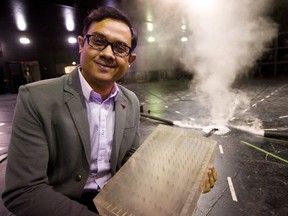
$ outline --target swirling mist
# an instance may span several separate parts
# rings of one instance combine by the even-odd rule
[[[256,0],[188,0],[177,2],[170,0],[153,0],[149,3],[154,12],[155,21],[162,28],[158,35],[162,41],[159,46],[165,56],[170,55],[175,59],[185,65],[186,69],[193,72],[194,76],[192,85],[201,97],[203,106],[209,110],[210,114],[210,122],[219,125],[226,125],[231,117],[233,116],[236,108],[241,107],[249,106],[249,99],[244,94],[237,90],[232,89],[232,85],[239,76],[247,74],[264,52],[273,39],[277,34],[277,26],[269,17],[269,12],[272,6],[272,1],[268,0],[254,1]],[[183,45],[178,45],[173,41],[178,31],[180,22],[184,23],[187,27],[187,31],[188,41]]]

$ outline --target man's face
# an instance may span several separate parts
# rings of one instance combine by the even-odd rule
[[[109,45],[104,49],[100,51],[92,47],[87,43],[87,39],[85,39],[81,36],[79,36],[78,39],[79,46],[81,71],[84,77],[93,89],[96,89],[100,87],[111,87],[114,82],[122,78],[125,74],[127,70],[131,63],[135,60],[136,56],[135,54],[131,54],[128,56],[121,57],[116,55],[113,53],[111,45]],[[131,33],[129,27],[125,23],[112,19],[108,18],[99,22],[95,22],[91,24],[88,30],[87,34],[92,35],[99,35],[111,43],[117,42],[121,42],[126,44],[127,46],[131,47]]]

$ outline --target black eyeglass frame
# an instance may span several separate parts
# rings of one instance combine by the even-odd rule
[[[91,47],[99,51],[101,51],[105,49],[106,47],[110,45],[112,49],[114,55],[121,56],[119,57],[124,57],[129,56],[132,52],[132,48],[125,44],[126,43],[120,42],[110,42],[104,37],[101,39],[106,42],[106,43],[103,48],[95,47],[94,46],[90,44],[90,38],[93,37],[99,37],[98,35],[88,34],[86,34],[85,37],[87,40],[87,44]],[[128,48],[128,53],[126,52],[122,54],[122,53],[115,52],[114,48],[115,44],[117,44],[120,43],[127,48]]]

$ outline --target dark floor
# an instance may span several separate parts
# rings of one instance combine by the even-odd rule
[[[283,139],[264,137],[230,127],[230,132],[223,135],[213,134],[210,138],[218,142],[215,154],[214,164],[218,172],[218,180],[211,192],[201,195],[195,215],[200,216],[208,215],[215,216],[268,216],[272,215],[279,216],[288,216],[288,139]],[[150,83],[127,84],[127,87],[135,92],[142,103],[144,112],[154,116],[165,118],[175,121],[189,120],[196,122],[205,117],[205,113],[198,103],[194,91],[190,90],[188,81],[183,80],[165,81]],[[274,77],[272,78],[252,78],[236,85],[238,89],[247,93],[251,99],[251,105],[249,113],[257,116],[263,123],[263,127],[267,129],[275,128],[279,129],[288,128],[288,81],[288,77]],[[0,168],[0,190],[3,191],[6,160],[1,158],[5,158],[10,135],[12,117],[16,99],[16,95],[1,95],[0,100],[0,157],[1,161]],[[144,140],[160,122],[152,119],[141,118],[141,125],[142,139]],[[0,202],[0,215],[5,216],[9,214]],[[201,134],[206,135],[201,129],[187,129]],[[233,186],[232,190],[228,184],[228,178],[231,178]],[[260,148],[260,150],[247,145],[247,143]],[[275,154],[278,158],[273,157],[269,153]],[[239,115],[237,121],[242,121]],[[269,152],[265,154],[262,150]]]

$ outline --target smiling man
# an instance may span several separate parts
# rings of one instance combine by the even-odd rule
[[[11,139],[8,155],[5,190],[2,197],[6,207],[17,216],[24,215],[59,216],[67,215],[71,216],[78,215],[88,216],[97,215],[97,210],[93,203],[93,199],[97,194],[135,151],[140,145],[139,127],[140,115],[140,104],[135,94],[115,82],[122,78],[136,57],[133,51],[137,44],[137,36],[128,18],[120,11],[111,7],[102,7],[91,12],[84,21],[83,36],[78,37],[80,60],[80,65],[69,74],[58,78],[37,82],[20,87],[13,123]]]
[[[80,69],[83,76],[96,93],[97,91],[105,100],[110,93],[116,81],[123,77],[131,63],[135,60],[136,56],[132,51],[131,45],[132,43],[132,32],[129,26],[122,21],[116,20],[111,18],[107,18],[96,23],[95,22],[91,23],[83,39],[82,35],[78,37],[79,46],[79,50],[81,54],[80,61],[81,67]]]

